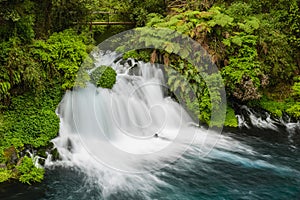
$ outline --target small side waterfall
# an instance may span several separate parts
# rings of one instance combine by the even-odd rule
[[[279,118],[270,117],[272,116],[267,112],[262,111],[258,112],[253,109],[249,108],[246,106],[239,106],[239,114],[237,115],[239,124],[239,128],[244,131],[249,132],[253,134],[265,137],[271,138],[275,141],[277,137],[282,143],[286,138],[288,144],[293,148],[297,147],[294,145],[299,145],[300,122],[293,122],[286,114]]]
[[[280,118],[272,118],[270,114],[266,112],[256,112],[255,110],[251,109],[246,106],[240,106],[239,110],[240,114],[238,115],[237,115],[240,128],[241,127],[245,127],[249,128],[251,127],[255,127],[263,129],[270,129],[276,131],[280,131],[280,128],[285,128],[287,132],[288,131],[297,131],[297,128],[300,132],[300,123],[298,122],[292,122],[290,118],[288,116],[284,116]]]

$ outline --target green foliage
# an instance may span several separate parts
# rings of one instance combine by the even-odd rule
[[[226,86],[228,95],[242,101],[247,101],[260,99],[264,90],[268,90],[268,86],[273,86],[277,84],[289,85],[298,72],[297,65],[299,54],[299,48],[294,48],[299,36],[299,16],[297,0],[289,2],[284,0],[279,2],[273,2],[269,1],[261,2],[249,2],[233,1],[226,4],[215,5],[205,11],[193,10],[189,10],[188,7],[178,9],[165,18],[160,15],[154,14],[149,15],[147,26],[159,28],[167,28],[175,30],[187,35],[198,41],[212,56],[212,60],[217,64],[222,73]],[[261,100],[261,107],[268,110],[275,116],[281,116],[282,112],[286,112],[290,105],[289,101],[278,103],[278,100]],[[178,48],[173,44],[166,44],[166,51],[169,53],[175,53],[179,52]],[[193,110],[198,109],[200,102],[190,100],[186,101]],[[155,44],[164,43],[164,41],[158,39],[154,42],[147,39],[147,34],[143,34],[143,40],[146,44],[151,42]],[[180,69],[175,69],[182,65],[179,61],[171,66],[181,74],[185,73],[186,68]],[[177,76],[173,75],[170,82],[177,86],[183,84]],[[210,99],[206,93],[201,92],[202,105],[207,103],[206,99]],[[274,4],[276,8],[264,10],[264,6]],[[210,115],[198,116],[203,121],[207,121]],[[297,85],[296,83],[293,90],[297,92]],[[204,86],[197,86],[203,89],[200,91],[205,91]],[[295,92],[293,94],[294,98],[298,98]],[[155,38],[155,33],[150,35]],[[281,103],[286,108],[281,108]],[[294,44],[291,44],[291,37],[292,39]],[[288,109],[290,114],[292,109]],[[288,21],[289,27],[285,22]],[[207,112],[201,113],[209,113],[207,108]],[[177,79],[177,82],[172,81]]]
[[[160,16],[154,15],[147,25],[157,27],[167,27],[188,35],[202,43],[209,48],[209,53],[214,54],[213,59],[227,59],[229,64],[223,67],[222,71],[225,82],[228,89],[228,94],[237,98],[243,101],[260,98],[259,90],[260,90],[267,77],[261,69],[261,65],[256,48],[258,37],[254,35],[260,26],[260,22],[258,18],[251,16],[246,17],[243,15],[251,15],[251,8],[246,4],[237,3],[239,4],[233,4],[227,10],[220,7],[213,7],[207,11],[200,12],[198,11],[186,11],[161,20]],[[171,50],[174,54],[178,51],[176,46],[172,44],[167,44],[166,51]],[[242,7],[242,11],[237,11],[238,7]],[[147,44],[147,40],[145,36],[145,41]],[[162,41],[157,41],[161,43]]]
[[[78,36],[71,30],[65,30],[65,31],[58,33],[53,34],[47,41],[35,41],[34,46],[33,55],[36,60],[44,66],[47,70],[50,75],[55,76],[60,75],[61,77],[62,89],[70,89],[74,86],[74,82],[76,78],[76,75],[82,62],[89,56],[86,51],[86,47],[83,41],[87,39],[80,36]]]
[[[117,75],[115,71],[112,67],[106,66],[101,66],[99,67],[98,67],[94,70],[92,72],[90,76],[91,76],[91,82],[98,87],[106,88],[111,89],[115,83],[116,81],[116,75]]]
[[[3,112],[1,116],[2,120],[0,131],[0,162],[4,162],[4,150],[12,146],[12,145],[18,150],[22,150],[25,145],[29,145],[34,148],[38,148],[47,146],[49,144],[50,140],[57,136],[59,128],[59,120],[55,112],[57,106],[61,99],[62,94],[59,88],[59,85],[53,86],[48,84],[48,88],[47,92],[43,92],[39,97],[29,93],[22,95],[12,97],[12,103],[7,110]]]
[[[169,67],[165,67],[167,81],[167,85],[169,86],[171,91],[174,93],[181,104],[186,106],[188,110],[192,112],[193,116],[200,118],[204,122],[208,122],[210,118],[210,112],[206,112],[204,111],[208,109],[210,111],[210,108],[206,104],[207,101],[211,102],[207,92],[208,91],[204,91],[205,84],[201,76],[197,72],[194,66],[182,60],[178,60],[178,62],[176,62]],[[200,98],[202,93],[206,94],[200,102],[198,98]],[[192,79],[197,79],[198,81],[194,83],[190,83]],[[197,87],[201,85],[203,88]]]
[[[250,4],[243,2],[233,2],[224,12],[230,16],[235,16],[233,17],[239,21],[242,19],[246,19],[244,18],[253,15],[253,8]]]
[[[293,89],[292,96],[295,98],[293,99],[297,102],[292,103],[291,105],[286,111],[289,115],[297,119],[300,119],[300,80],[299,76],[297,80],[294,84],[292,88]]]
[[[225,120],[224,125],[228,127],[238,127],[238,121],[236,116],[235,115],[234,109],[228,106],[227,107],[226,117]]]
[[[223,42],[226,46],[231,47],[228,51],[233,51],[229,53],[232,55],[229,58],[229,64],[222,69],[222,74],[226,81],[226,85],[229,89],[231,95],[243,101],[254,99],[259,99],[260,97],[258,90],[261,85],[261,79],[264,75],[261,70],[261,65],[258,59],[258,55],[255,47],[257,38],[257,36],[240,34],[240,35],[230,37],[230,38],[223,40]]]
[[[213,13],[194,11],[187,11],[173,16],[169,16],[164,19],[163,20],[161,15],[154,14],[150,14],[148,17],[149,22],[148,20],[147,26],[150,26],[163,28],[167,28],[171,29],[176,30],[181,33],[188,34],[196,25],[201,23],[204,20],[202,19],[211,18],[212,14]]]
[[[138,0],[134,0],[130,1],[125,1],[128,2],[129,2],[129,8],[134,10],[130,11],[130,10],[126,11],[132,14],[130,14],[130,19],[136,21],[136,22],[138,26],[142,26],[145,25],[147,19],[147,15],[150,13],[164,13],[165,9],[165,4],[164,0],[142,0],[144,1]]]
[[[10,38],[19,36],[18,37],[25,43],[31,43],[35,35],[34,32],[34,20],[33,5],[34,5],[32,1],[27,0],[25,1],[17,0],[12,2],[10,1],[1,1],[0,4],[0,18],[1,24],[0,37],[0,41],[6,41]]]
[[[147,15],[147,22],[146,26],[150,27],[156,24],[163,23],[164,21],[163,16],[159,14],[155,13],[151,13]]]
[[[290,79],[291,81],[295,75],[296,67],[297,66],[295,58],[297,54],[293,51],[291,44],[289,44],[289,36],[278,28],[282,26],[280,24],[274,16],[266,14],[259,16],[261,22],[258,35],[259,35],[259,39],[258,43],[259,47],[258,50],[259,58],[262,64],[262,68],[268,76],[270,81],[270,86],[276,86],[279,82],[284,82],[291,85]]]
[[[142,50],[135,50],[129,51],[123,54],[123,59],[133,58],[134,59],[146,62],[150,62],[150,58],[151,50],[147,50],[146,49]]]
[[[38,182],[42,180],[43,170],[32,167],[24,168],[19,169],[23,172],[19,175],[15,171],[16,164],[14,159],[12,162],[7,150],[12,146],[16,149],[14,157],[19,158],[18,153],[28,147],[36,149],[42,148],[48,145],[53,138],[57,136],[59,128],[59,120],[55,112],[56,107],[61,99],[62,93],[61,89],[67,89],[72,88],[75,80],[78,69],[82,62],[87,56],[86,48],[91,42],[87,35],[82,34],[78,36],[76,32],[69,30],[54,34],[47,40],[33,40],[34,34],[33,30],[35,19],[33,13],[30,1],[28,0],[23,2],[16,2],[16,7],[12,8],[10,3],[6,2],[8,6],[7,9],[12,14],[3,16],[9,16],[4,23],[4,28],[8,27],[10,32],[0,31],[1,38],[0,45],[0,85],[0,107],[1,111],[0,118],[0,163],[5,163],[8,170],[12,170],[12,174],[8,171],[1,171],[1,180],[5,181],[10,178],[19,178],[23,182]],[[3,15],[0,15],[0,20],[2,20]],[[27,8],[23,8],[26,4]]]
[[[287,106],[285,102],[279,102],[272,100],[269,99],[264,96],[260,101],[259,103],[260,107],[264,109],[270,113],[271,113],[271,115],[278,117],[282,117],[283,113],[286,110]]]
[[[220,83],[221,82],[220,77],[216,74],[208,75],[204,73],[200,73],[196,67],[185,61],[179,59],[175,62],[173,59],[169,67],[165,67],[167,83],[171,90],[176,96],[180,103],[187,108],[194,117],[202,122],[207,124],[211,126],[222,126],[221,116],[218,117],[213,120],[211,118],[211,113],[213,108],[215,112],[220,109],[221,100],[219,95]]]
[[[44,169],[35,167],[35,166],[32,159],[26,156],[25,157],[24,156],[20,165],[16,167],[18,171],[21,175],[19,179],[21,181],[19,182],[30,184],[34,182],[40,182],[43,180],[44,174]]]
[[[96,3],[98,1],[90,0],[70,0],[66,1],[62,0],[45,0],[41,1],[37,0],[15,0],[13,1],[0,1],[0,15],[1,27],[3,24],[3,29],[0,30],[0,40],[7,40],[8,38],[17,36],[22,39],[23,42],[30,43],[35,36],[38,38],[46,38],[53,33],[56,32],[62,31],[69,28],[80,28],[80,23],[84,22],[89,15],[91,11],[98,7],[100,2]],[[77,25],[73,23],[80,22]]]
[[[33,45],[28,45],[22,46],[21,40],[18,38],[12,38],[6,42],[0,43],[0,50],[3,52],[0,56],[0,72],[1,70],[0,79],[1,77],[0,86],[0,100],[5,101],[10,99],[12,88],[21,88],[21,92],[27,89],[30,89],[37,93],[42,92],[45,88],[45,83],[60,80],[63,89],[68,89],[72,88],[80,65],[87,57],[86,46],[84,42],[89,42],[86,36],[82,35],[78,36],[72,30],[67,30],[61,33],[57,33],[52,36],[46,41],[39,40],[34,42]]]
[[[10,179],[11,177],[12,179],[13,174],[12,176],[12,171],[10,170],[5,169],[1,168],[0,169],[0,183],[3,182],[4,182]]]
[[[285,111],[291,116],[297,119],[300,119],[300,102],[297,102]]]
[[[10,96],[10,90],[22,82],[22,74],[24,71],[26,67],[31,65],[30,60],[31,62],[31,58],[26,55],[25,48],[21,48],[21,44],[19,39],[17,38],[10,38],[10,40],[9,41],[0,43],[0,49],[2,53],[1,52],[0,59],[0,64],[1,68],[0,69],[1,73],[0,74],[1,79],[0,86],[0,100],[1,100]]]
[[[88,15],[90,10],[88,6],[88,4],[92,4],[95,2],[91,0],[70,0],[66,1],[62,0],[50,0],[51,9],[49,14],[54,23],[52,25],[53,32],[59,32],[74,26],[73,22],[83,22]]]
[[[299,82],[295,82],[292,88],[293,89],[293,93],[292,94],[295,98],[296,100],[300,101],[300,80]]]
[[[9,108],[3,113],[0,134],[1,139],[0,142],[0,163],[5,162],[7,167],[14,170],[15,167],[10,159],[13,153],[22,150],[26,144],[34,148],[46,146],[49,144],[50,140],[57,136],[59,125],[59,120],[55,112],[56,106],[57,106],[61,96],[60,90],[56,88],[57,89],[49,89],[47,93],[43,93],[41,97],[37,98],[31,92],[22,96],[12,97],[12,103]],[[17,167],[21,174],[20,181],[28,183],[32,182],[40,182],[43,177],[43,170],[34,168],[24,157],[23,162],[26,162]],[[19,177],[19,175],[8,174],[9,170],[0,174],[3,177],[10,178]],[[32,163],[31,159],[28,158],[30,161]]]
[[[290,0],[290,5],[288,15],[288,22],[290,31],[289,32],[290,39],[289,39],[291,44],[296,48],[298,48],[298,54],[299,56],[300,38],[300,13],[299,15],[300,10],[300,6],[299,1],[293,0],[291,2]]]
[[[269,112],[272,116],[277,117],[282,117],[283,115],[283,113],[288,113],[287,114],[295,119],[300,119],[300,103],[291,98],[291,97],[284,100],[285,101],[280,101],[274,100],[265,96],[263,96],[259,101],[255,101],[249,102],[250,104],[249,103],[250,106],[259,107]]]
[[[212,18],[209,22],[208,20],[208,25],[211,27],[213,27],[217,25],[222,27],[231,26],[234,19],[235,18],[233,18],[228,15],[224,14],[219,11],[222,10],[218,7],[214,7],[210,10],[215,13],[212,16]]]
[[[86,0],[85,5],[90,12],[86,17],[87,21],[131,21],[136,23],[136,26],[141,26],[145,25],[147,19],[147,15],[151,13],[155,13],[164,14],[165,10],[165,0],[130,0],[132,1],[124,0],[114,1],[104,0],[96,1],[90,0]],[[97,31],[107,34],[107,32],[111,32],[111,30],[115,28],[108,26],[104,26],[104,30],[98,30],[103,28],[96,27]],[[101,11],[113,13],[114,14],[97,14],[91,15],[92,11]],[[118,26],[117,29],[124,30],[124,26]],[[129,29],[126,26],[125,29]],[[77,21],[76,19],[72,21]]]

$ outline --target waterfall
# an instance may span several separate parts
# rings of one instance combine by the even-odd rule
[[[163,72],[159,65],[134,61],[126,62],[116,61],[119,56],[115,53],[100,53],[96,57],[96,67],[103,65],[112,66],[117,71],[117,82],[111,90],[96,87],[89,82],[86,87],[66,92],[57,110],[60,120],[60,129],[59,136],[52,141],[60,154],[61,160],[56,162],[46,161],[46,166],[49,167],[58,165],[62,166],[73,167],[87,174],[87,184],[99,187],[104,198],[122,191],[138,192],[143,199],[151,199],[150,194],[161,187],[172,187],[158,176],[165,174],[160,169],[167,168],[178,172],[182,170],[180,166],[187,169],[194,165],[193,162],[203,161],[203,166],[209,168],[204,162],[211,162],[216,159],[244,165],[248,167],[276,169],[277,167],[264,161],[255,159],[257,153],[250,147],[228,136],[224,136],[202,127],[198,127],[182,106],[169,96],[165,84]],[[240,116],[240,124],[242,124],[242,116]],[[178,165],[172,163],[179,160]],[[198,158],[195,161],[189,157]],[[290,172],[289,168],[282,170]],[[246,154],[248,158],[241,157]],[[211,146],[215,147],[209,150]]]
[[[186,145],[182,145],[193,140],[193,133],[199,131],[191,124],[195,124],[184,109],[176,102],[165,94],[166,89],[164,83],[164,77],[162,71],[158,66],[148,63],[136,62],[131,66],[127,64],[123,65],[119,62],[116,63],[112,62],[115,58],[116,54],[102,54],[95,66],[106,65],[111,65],[117,72],[117,82],[111,90],[96,87],[92,84],[88,83],[86,88],[75,89],[66,93],[60,104],[58,111],[61,120],[60,129],[60,136],[54,142],[64,160],[72,160],[75,154],[85,151],[101,163],[107,165],[112,168],[118,168],[122,171],[135,172],[142,170],[162,167],[150,164],[160,159],[169,158],[177,159],[178,153],[183,152]],[[179,137],[182,144],[172,145]],[[149,162],[149,166],[145,165],[144,161]],[[163,151],[167,147],[168,151]]]

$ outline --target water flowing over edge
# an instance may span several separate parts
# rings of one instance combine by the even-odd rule
[[[151,192],[161,187],[172,187],[158,176],[165,172],[160,168],[167,168],[175,172],[194,165],[195,160],[208,163],[217,160],[228,162],[252,168],[263,168],[282,173],[289,173],[300,174],[297,170],[284,166],[273,165],[264,160],[257,159],[258,153],[250,147],[230,137],[213,133],[204,128],[197,127],[193,121],[182,107],[167,95],[165,89],[163,72],[158,66],[146,63],[131,61],[133,64],[114,62],[118,55],[114,53],[107,54],[99,53],[96,66],[105,65],[112,66],[117,72],[117,82],[112,91],[105,89],[97,88],[90,83],[87,88],[70,91],[66,93],[59,107],[58,112],[60,119],[60,135],[53,141],[61,156],[61,161],[52,162],[49,158],[46,163],[46,167],[61,166],[76,168],[87,175],[87,186],[96,184],[101,189],[101,195],[105,198],[120,191],[130,191],[134,193],[139,191],[144,198],[151,199]],[[267,118],[266,123],[250,113],[251,122],[257,126],[275,128],[274,122]],[[213,150],[204,157],[205,145],[215,145]],[[243,116],[239,115],[239,126],[249,126]],[[287,124],[289,128],[293,129],[300,124]],[[153,137],[156,133],[159,137]]]

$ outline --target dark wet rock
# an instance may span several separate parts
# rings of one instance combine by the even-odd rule
[[[39,157],[46,158],[47,158],[47,149],[45,148],[41,148],[43,149],[39,149],[37,152],[37,154]]]
[[[134,75],[138,76],[140,71],[140,70],[137,66],[137,64],[134,64],[129,70],[128,74],[130,75]]]
[[[45,159],[44,158],[40,158],[38,161],[38,163],[42,166],[46,165],[45,164]]]
[[[72,152],[73,146],[72,142],[69,138],[67,141],[67,147],[68,151]]]
[[[55,148],[53,149],[52,149],[50,153],[52,156],[52,160],[55,161],[60,159],[59,153],[57,149]]]

